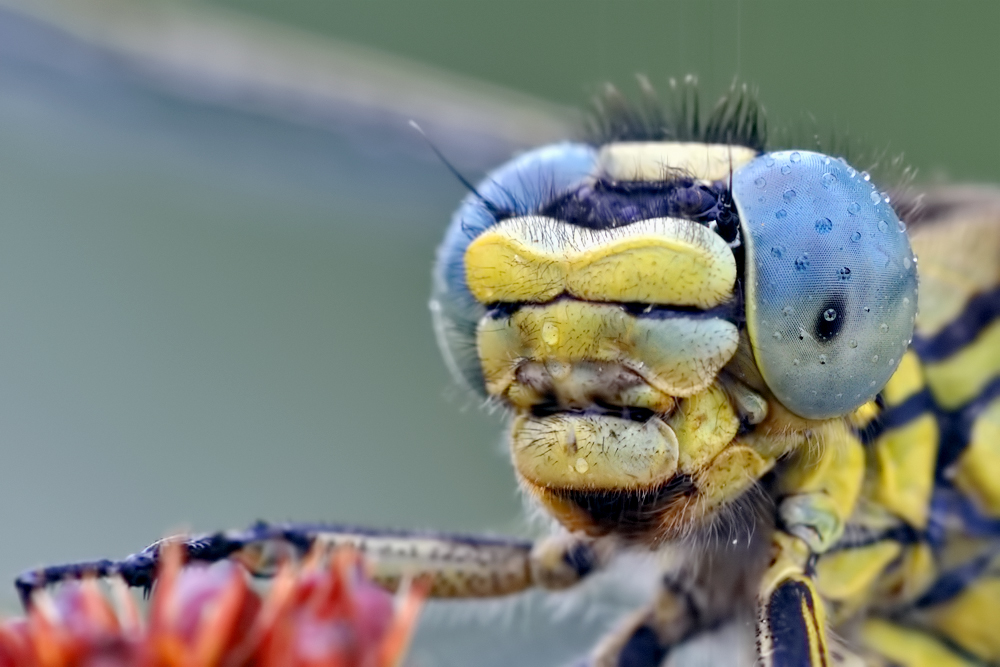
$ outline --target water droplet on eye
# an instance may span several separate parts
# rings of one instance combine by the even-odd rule
[[[883,333],[883,334],[888,332],[889,328],[888,324],[883,322],[884,323],[881,323],[879,328],[881,333]]]
[[[800,271],[804,271],[808,269],[810,262],[809,258],[808,253],[804,253],[796,259],[794,263],[796,270]]]
[[[791,153],[789,158],[791,163],[797,163],[801,161],[801,154],[797,151]]]
[[[847,208],[847,212],[851,215],[856,215],[860,212],[861,208],[860,204],[857,202],[852,202]]]
[[[869,308],[871,307],[864,307],[864,312],[869,313],[871,309]]]
[[[906,228],[906,224],[901,219],[898,223],[898,230],[901,232],[905,232]]]
[[[858,347],[858,343],[856,339],[851,339],[849,342],[849,347],[853,349]]]
[[[838,279],[843,281],[850,280],[851,276],[851,271],[849,267],[842,267],[837,271]]]
[[[820,178],[821,184],[824,188],[829,188],[837,181],[837,177],[833,174],[829,172],[827,172]]]
[[[831,162],[831,158],[827,156],[828,157],[824,157],[823,162],[824,165],[829,165]]]
[[[793,362],[792,360],[793,365],[797,366],[800,364],[800,360],[797,358],[793,358]]]
[[[857,175],[857,171],[854,169],[855,168],[848,166],[845,161],[845,165],[850,178],[853,178]]]
[[[559,342],[560,338],[559,327],[552,322],[545,322],[542,327],[542,338],[545,343],[550,346],[556,346]]]
[[[903,264],[905,269],[908,270],[911,268],[912,262],[911,258],[909,256],[905,256],[903,260]]]
[[[770,155],[766,155],[764,160],[766,167],[770,167],[774,166],[775,162],[774,158]]]
[[[824,311],[823,316],[826,321],[830,322],[834,321],[837,317],[837,312],[834,308],[830,308]]]
[[[860,173],[862,177],[866,182],[870,180],[870,175],[868,172],[864,171]]]
[[[762,177],[757,177],[759,178],[755,179],[754,184],[759,188],[764,188],[766,185],[766,180]]]
[[[888,194],[883,191],[879,193],[882,200],[886,203],[890,203],[890,198]]]
[[[790,202],[794,199],[796,195],[796,191],[793,189],[787,189],[783,194],[783,198],[785,202]]]
[[[781,258],[786,250],[784,246],[773,246],[771,249],[771,254],[776,258]]]
[[[828,218],[824,217],[816,220],[814,224],[815,230],[819,233],[824,234],[828,233],[832,230],[833,226],[833,222]]]
[[[856,243],[860,241],[862,237],[862,235],[859,231],[855,231],[850,237],[851,241]]]
[[[877,354],[872,357],[872,363],[877,363],[879,360],[879,354],[878,356]]]
[[[578,458],[575,463],[575,469],[578,473],[583,474],[587,472],[589,468],[589,464],[587,462],[584,458]]]
[[[794,308],[786,305],[782,310],[782,314],[786,317],[790,316],[794,312]]]
[[[773,338],[776,340],[781,340],[782,338],[782,336],[780,332],[776,331],[773,334]]]
[[[782,219],[786,217],[787,215],[787,211],[783,209],[779,209],[775,214],[776,219]]]
[[[888,229],[888,223],[884,220],[880,220],[877,225],[879,231],[885,233]]]
[[[870,198],[873,204],[877,205],[881,202],[881,198],[878,192],[874,191],[873,190],[870,194]]]
[[[819,363],[824,366],[827,362],[827,355],[823,354],[819,354]]]
[[[889,365],[891,366],[895,365],[895,361],[897,361],[893,358],[892,357],[889,361]]]
[[[790,174],[791,168],[789,165],[785,165],[781,167],[780,172],[784,175]]]
[[[874,380],[873,379],[870,383],[870,387],[875,387],[876,385],[876,381]]]
[[[907,297],[904,297],[902,301],[904,306],[909,305],[910,301],[911,300]]]

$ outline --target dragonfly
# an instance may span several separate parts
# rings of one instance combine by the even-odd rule
[[[846,161],[803,147],[777,150],[767,144],[754,100],[736,92],[702,122],[685,102],[672,113],[610,101],[589,143],[558,143],[526,153],[469,188],[438,254],[432,310],[445,357],[458,380],[511,411],[510,452],[521,487],[562,527],[552,539],[533,542],[432,533],[407,533],[303,524],[265,525],[190,540],[189,557],[207,560],[257,553],[251,568],[265,575],[274,564],[260,545],[352,544],[371,554],[382,582],[393,587],[404,573],[423,573],[441,597],[494,596],[534,587],[561,589],[586,579],[617,551],[654,548],[667,564],[652,602],[625,622],[591,653],[591,664],[657,665],[700,632],[751,618],[760,659],[775,665],[815,665],[864,659],[902,664],[970,664],[999,658],[985,619],[995,618],[998,493],[991,434],[997,420],[996,265],[1000,235],[997,193],[988,189],[945,188],[930,191],[918,202],[880,189]],[[136,586],[150,583],[158,552],[156,545],[128,559],[31,570],[18,582],[24,592],[88,571],[120,574]]]

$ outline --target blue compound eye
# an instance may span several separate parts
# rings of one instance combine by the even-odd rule
[[[768,387],[785,407],[804,418],[819,419],[845,414],[872,398],[881,390],[898,365],[912,337],[917,304],[917,271],[905,228],[889,204],[864,173],[859,173],[841,160],[806,151],[786,151],[764,154],[733,173],[732,192],[741,220],[745,251],[745,291],[747,327],[756,362]]]

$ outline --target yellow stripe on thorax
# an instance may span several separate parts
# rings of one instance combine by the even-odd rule
[[[960,407],[975,398],[989,382],[1000,375],[1000,319],[981,331],[973,342],[943,361],[927,364],[925,370],[928,385],[937,403],[946,410],[952,410]]]

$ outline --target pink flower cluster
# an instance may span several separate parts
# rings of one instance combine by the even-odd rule
[[[338,551],[327,557],[310,556],[303,564],[283,566],[263,596],[252,588],[246,571],[237,562],[184,566],[181,546],[167,546],[145,618],[122,581],[111,580],[109,595],[94,578],[68,583],[53,593],[37,592],[26,617],[0,623],[0,667],[396,667],[401,663],[424,597],[417,585],[394,597],[365,578],[362,560],[353,552]]]

